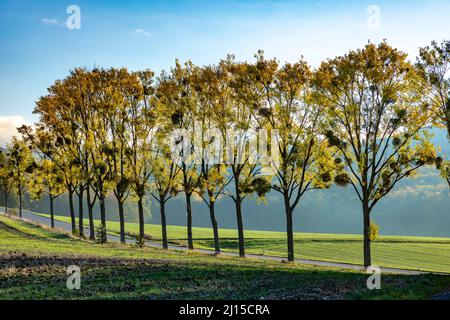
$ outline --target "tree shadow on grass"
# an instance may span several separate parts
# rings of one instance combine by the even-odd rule
[[[343,299],[348,297],[365,298],[380,297],[380,293],[371,293],[366,288],[367,275],[355,272],[321,269],[295,267],[291,265],[273,264],[269,265],[228,261],[217,259],[217,263],[200,258],[187,261],[167,260],[147,260],[104,258],[30,257],[22,255],[0,256],[0,299],[225,299],[230,300],[245,299]],[[437,281],[437,276],[385,276],[382,283],[386,288],[382,294],[387,295],[394,289],[400,292],[412,292],[410,288],[416,288],[419,297],[436,293],[450,283],[450,277]],[[75,265],[81,268],[81,290],[70,290],[66,288],[67,275],[66,270],[69,265]],[[399,292],[396,297],[402,297]],[[428,290],[424,286],[435,290]]]

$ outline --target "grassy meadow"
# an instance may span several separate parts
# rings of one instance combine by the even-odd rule
[[[378,266],[450,273],[450,238],[444,238],[394,236],[380,236],[372,245],[373,264]],[[362,248],[362,236],[356,235],[304,233],[294,233],[296,258],[347,263],[362,264],[363,259]],[[247,230],[245,233],[247,253],[286,257],[286,235],[282,232],[258,231]],[[212,229],[206,228],[193,228],[194,245],[198,248],[214,250]],[[222,251],[238,252],[237,230],[221,229],[219,232]],[[176,245],[185,245],[187,241],[186,228],[179,226],[168,226],[168,232],[169,242]],[[161,229],[160,225],[145,224],[145,233],[157,242],[161,240]],[[112,234],[119,234],[119,223],[107,221],[107,229]],[[126,223],[125,229],[127,233],[138,234],[138,224],[132,223]],[[58,221],[70,222],[70,217],[55,216]],[[100,222],[96,220],[94,224],[98,225]]]
[[[101,245],[77,239],[65,234],[59,233],[0,215],[0,299],[201,299],[417,299],[428,299],[448,289],[450,285],[450,276],[432,275],[409,276],[403,275],[383,275],[381,290],[370,291],[365,287],[367,276],[361,272],[297,264],[289,264],[272,261],[263,261],[222,256],[218,257],[199,253],[189,253],[173,250],[165,251],[154,248],[139,248],[133,245],[124,245],[112,243]],[[67,276],[66,270],[69,265],[78,265],[82,273],[81,290],[67,290],[66,285]]]

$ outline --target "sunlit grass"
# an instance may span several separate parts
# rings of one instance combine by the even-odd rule
[[[403,268],[407,269],[450,273],[450,239],[446,238],[397,236],[380,236],[372,245],[373,264],[386,267]],[[294,233],[296,258],[358,264],[362,264],[363,259],[362,248],[362,236],[356,235],[303,233]],[[286,235],[282,232],[259,231],[245,230],[245,242],[247,253],[286,257]],[[214,249],[212,229],[206,228],[193,228],[194,243],[197,248]],[[237,252],[238,248],[237,231],[230,229],[221,229],[219,232],[222,251]],[[171,244],[186,245],[187,232],[185,227],[177,226],[168,226],[168,237]],[[145,233],[156,241],[160,241],[161,225],[145,224]],[[118,235],[120,229],[118,222],[107,221],[107,228],[110,233]],[[138,234],[138,223],[126,223],[125,229],[127,233]],[[56,216],[56,219],[66,222],[71,222],[69,217]],[[100,223],[97,219],[94,224],[98,225]]]
[[[419,276],[383,275],[382,291],[369,291],[365,285],[367,276],[361,272],[299,264],[289,264],[272,261],[222,256],[217,257],[200,253],[190,253],[171,250],[167,251],[156,248],[139,248],[134,245],[124,245],[113,243],[102,245],[82,240],[0,215],[0,299],[218,299],[338,299],[427,299],[450,288],[450,276],[423,275]],[[73,291],[66,288],[67,266],[74,264],[81,267],[82,273],[82,289]]]

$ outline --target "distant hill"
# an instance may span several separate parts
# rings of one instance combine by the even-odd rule
[[[420,171],[420,176],[414,180],[408,179],[399,184],[388,197],[382,201],[375,207],[372,218],[380,227],[380,234],[399,235],[408,235],[450,237],[450,190],[434,168],[425,168]],[[362,220],[360,203],[350,188],[333,187],[329,190],[313,191],[306,195],[295,212],[295,231],[312,232],[347,233],[362,233]],[[277,194],[271,193],[268,197],[268,204],[261,203],[253,199],[245,200],[244,205],[244,220],[247,229],[285,231],[285,219],[282,202]],[[217,206],[218,223],[221,228],[236,228],[234,204],[231,200],[225,198],[218,201]],[[167,207],[168,224],[179,225],[185,225],[185,210],[183,196],[169,201]],[[205,205],[200,202],[193,202],[194,226],[205,227],[210,227],[209,214]],[[450,155],[450,144],[447,139],[445,132],[436,130],[434,140],[437,145],[442,147],[442,152]],[[146,220],[153,223],[159,223],[159,208],[147,198],[147,211]],[[127,203],[127,221],[137,222],[137,206],[132,203]],[[117,208],[113,199],[107,199],[108,219],[117,220]],[[68,215],[67,208],[67,199],[63,197],[56,201],[56,211],[62,215]],[[32,209],[44,213],[48,211],[48,202],[44,200],[30,204]],[[98,212],[96,207],[96,217]]]

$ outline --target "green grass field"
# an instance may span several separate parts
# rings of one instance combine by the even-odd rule
[[[372,245],[373,265],[418,270],[450,273],[450,238],[391,236],[380,236]],[[295,233],[295,253],[297,258],[358,264],[362,264],[363,259],[362,250],[362,237],[358,235],[326,234]],[[248,253],[268,255],[286,257],[286,234],[282,232],[254,231],[245,230],[246,248]],[[193,228],[194,243],[197,248],[214,249],[212,230],[208,228]],[[238,252],[237,230],[221,229],[219,234],[221,239],[221,248],[225,251]],[[168,236],[171,243],[181,245],[186,245],[186,227],[168,226]],[[150,236],[156,241],[160,241],[161,235],[161,226],[148,224],[145,227],[145,233]],[[114,234],[119,234],[119,222],[107,222],[107,230]],[[138,234],[138,225],[134,223],[126,223],[126,232],[133,234]],[[69,217],[56,216],[56,219],[67,222],[71,222]],[[98,225],[100,221],[94,221]]]
[[[391,275],[382,275],[382,290],[369,291],[366,287],[367,275],[359,272],[337,269],[250,259],[243,259],[223,256],[217,257],[199,253],[189,253],[151,248],[139,248],[133,245],[109,244],[101,245],[78,239],[14,219],[0,215],[0,299],[228,299],[410,299],[427,299],[450,289],[450,276],[432,275],[409,276]],[[67,290],[66,285],[67,276],[66,270],[69,265],[78,265],[81,269],[81,290]]]

